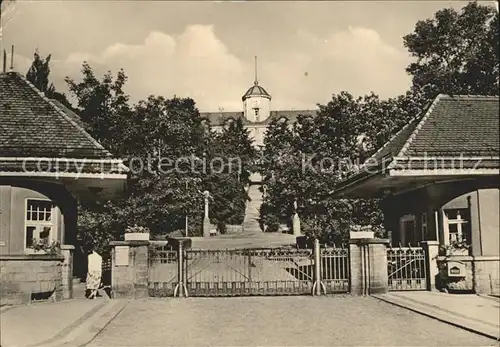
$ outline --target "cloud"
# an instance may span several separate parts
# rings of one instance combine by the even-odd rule
[[[200,110],[212,111],[222,107],[226,110],[241,110],[241,95],[253,82],[253,60],[241,60],[216,36],[213,25],[191,25],[178,35],[169,35],[156,31],[150,32],[140,44],[115,43],[99,53],[77,52],[70,54],[66,59],[52,63],[52,74],[56,87],[63,88],[62,78],[67,75],[78,80],[81,65],[84,60],[89,62],[98,73],[123,68],[128,76],[127,91],[135,102],[152,94],[170,97],[174,95],[193,97]],[[409,79],[404,70],[409,62],[408,54],[385,43],[377,32],[368,28],[350,27],[345,30],[336,32],[324,37],[318,37],[303,31],[293,40],[296,44],[278,57],[259,57],[259,81],[273,97],[273,109],[313,108],[317,102],[326,103],[332,94],[345,90],[357,95],[362,95],[373,91],[384,97],[394,96],[405,91],[409,85]]]

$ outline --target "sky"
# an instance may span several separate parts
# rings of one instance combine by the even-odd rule
[[[43,57],[52,53],[51,80],[59,91],[67,92],[64,76],[80,80],[82,61],[88,61],[99,77],[110,69],[114,74],[122,67],[129,78],[125,88],[134,103],[151,95],[192,97],[201,111],[242,111],[241,97],[254,81],[254,57],[258,56],[258,82],[272,95],[272,110],[311,109],[318,103],[328,103],[332,94],[347,91],[356,96],[373,92],[384,98],[396,96],[405,92],[412,81],[404,70],[412,60],[403,44],[402,36],[412,32],[417,21],[432,17],[435,12],[445,7],[462,8],[467,2],[453,1],[368,1],[364,2],[346,1],[292,1],[213,1],[104,1],[100,0],[28,1],[18,0],[4,18],[3,47],[15,46],[15,70],[24,74],[31,63],[36,48]]]

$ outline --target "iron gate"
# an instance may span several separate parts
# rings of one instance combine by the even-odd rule
[[[312,257],[312,251],[308,250],[282,249],[244,249],[240,250],[186,250],[185,267],[187,290],[190,296],[239,296],[262,295],[291,295],[310,294],[312,289],[314,277],[314,265]]]
[[[427,290],[426,254],[422,247],[399,247],[395,248],[389,247],[387,251],[388,277],[388,287],[389,291],[404,291]]]
[[[348,250],[344,248],[322,249],[315,255],[313,250],[288,248],[270,249],[201,250],[178,250],[174,251],[159,243],[150,249],[149,260],[148,288],[150,297],[178,296],[182,290],[189,296],[244,296],[267,295],[310,295],[314,290],[325,293],[344,293],[349,291],[349,265]]]
[[[174,296],[180,282],[179,279],[179,266],[178,251],[173,251],[164,243],[157,243],[150,247],[149,256],[148,286],[149,296],[154,297]]]
[[[329,248],[321,249],[321,255],[320,259],[321,269],[321,280],[325,287],[325,293],[345,293],[349,291],[349,280],[350,274],[348,248],[342,247],[340,248]]]

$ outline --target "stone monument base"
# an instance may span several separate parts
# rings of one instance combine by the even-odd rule
[[[210,222],[209,218],[204,218],[203,223],[203,237],[210,237],[211,235],[211,231],[213,228],[212,224]]]

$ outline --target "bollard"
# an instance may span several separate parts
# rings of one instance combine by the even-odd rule
[[[323,290],[323,293],[326,294],[326,288],[324,284],[321,280],[321,266],[320,247],[319,240],[315,238],[314,243],[313,253],[314,257],[314,270],[315,268],[314,282],[312,290],[312,295],[321,295],[321,291]]]
[[[178,283],[175,288],[174,291],[174,297],[188,297],[188,293],[187,288],[185,281],[184,264],[184,257],[183,240],[180,240],[180,242],[178,242]]]

